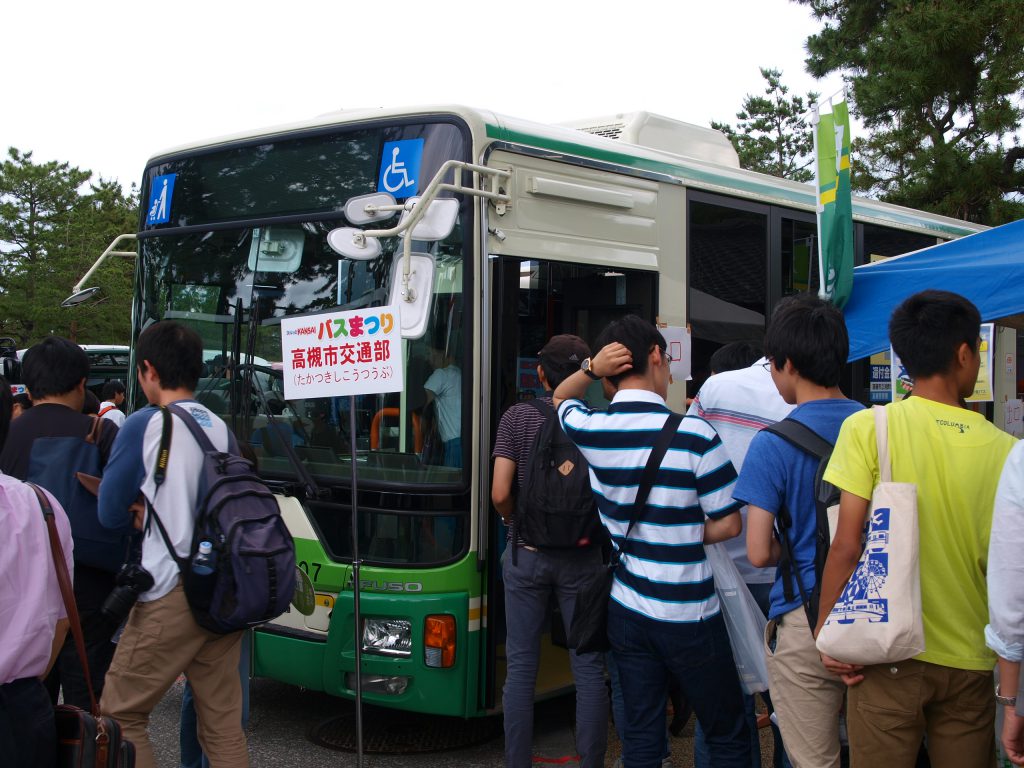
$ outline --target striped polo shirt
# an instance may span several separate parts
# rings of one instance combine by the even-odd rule
[[[715,520],[737,511],[741,505],[731,497],[737,475],[714,428],[698,417],[686,416],[679,426],[655,480],[645,508],[626,541],[630,512],[648,456],[670,412],[661,396],[647,390],[627,389],[618,391],[607,411],[590,410],[581,400],[564,400],[557,411],[567,435],[575,442],[590,465],[590,475],[602,521],[621,556],[610,597],[624,607],[656,621],[687,623],[709,618],[720,612],[711,569],[706,560],[703,543],[705,516]]]

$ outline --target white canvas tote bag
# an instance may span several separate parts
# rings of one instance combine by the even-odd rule
[[[830,613],[817,638],[817,650],[842,662],[866,665],[895,662],[913,657],[925,650],[921,603],[918,524],[916,486],[912,483],[893,482],[888,449],[886,408],[874,405],[880,479],[872,494],[864,548],[856,569]]]

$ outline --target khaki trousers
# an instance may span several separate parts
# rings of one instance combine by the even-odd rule
[[[839,678],[826,670],[821,661],[802,606],[767,624],[765,648],[770,692],[785,750],[794,768],[840,768],[839,717],[847,687]],[[775,650],[771,651],[771,642],[774,638]]]
[[[929,757],[933,768],[992,768],[995,764],[993,673],[950,668],[914,660],[908,660],[894,664],[869,666],[864,669],[865,680],[850,689],[848,719],[852,768],[913,767],[923,738],[927,732]]]
[[[132,609],[107,674],[100,707],[103,714],[113,717],[121,724],[124,736],[136,745],[138,768],[155,768],[156,764],[147,729],[151,711],[182,673],[186,673],[194,693],[199,740],[213,768],[246,768],[248,761],[247,745],[241,726],[242,703],[238,669],[242,632],[220,635],[205,631],[194,621],[180,583],[167,595],[155,601],[137,603]]]

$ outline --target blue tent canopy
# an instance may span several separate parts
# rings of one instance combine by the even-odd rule
[[[925,289],[938,289],[951,291],[967,297],[978,307],[984,321],[992,321],[1024,312],[1024,219],[1015,222],[884,261],[855,268],[852,296],[843,310],[850,337],[850,361],[889,349],[888,322],[892,311],[908,296]]]

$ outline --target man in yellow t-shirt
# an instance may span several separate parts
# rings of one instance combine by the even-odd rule
[[[848,722],[852,765],[912,765],[926,732],[932,766],[988,767],[994,763],[993,654],[986,648],[984,631],[988,616],[985,574],[994,498],[1002,466],[1016,440],[959,403],[973,391],[979,368],[980,315],[972,303],[957,294],[926,290],[907,299],[893,312],[889,328],[892,345],[915,383],[912,398],[886,406],[893,480],[917,485],[920,544],[921,597],[926,651],[904,662],[862,668],[823,656],[823,662],[849,685]],[[868,410],[852,415],[843,425],[824,479],[842,489],[839,524],[824,572],[817,633],[857,564],[871,493],[879,478],[873,414]]]

